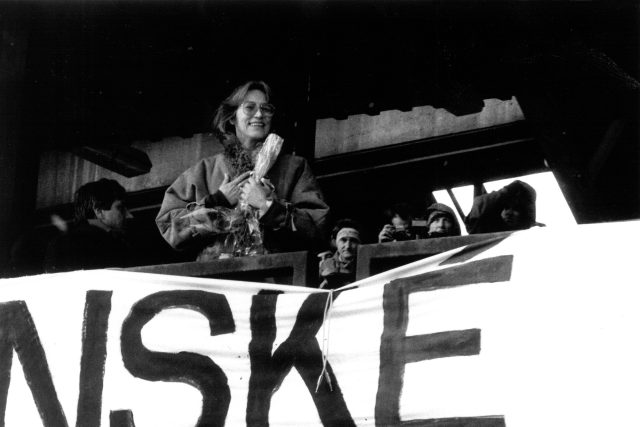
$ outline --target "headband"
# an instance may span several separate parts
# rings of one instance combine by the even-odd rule
[[[361,241],[360,236],[360,234],[356,229],[352,228],[346,227],[339,230],[336,236],[336,240],[338,240],[342,238],[343,237],[349,237],[358,241],[359,242]]]

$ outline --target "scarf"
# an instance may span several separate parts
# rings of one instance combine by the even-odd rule
[[[230,170],[230,180],[247,171],[253,171],[256,157],[261,148],[261,144],[258,144],[254,150],[250,152],[245,149],[235,135],[231,136],[227,136],[223,141],[224,149],[224,155]]]

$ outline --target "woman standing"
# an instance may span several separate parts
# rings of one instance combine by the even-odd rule
[[[305,158],[281,153],[262,181],[256,181],[251,175],[257,154],[270,131],[275,108],[270,102],[272,92],[266,83],[259,81],[250,81],[235,89],[221,104],[216,112],[212,123],[214,130],[224,146],[224,152],[202,160],[179,176],[166,191],[156,222],[161,234],[173,248],[182,249],[192,246],[220,245],[226,235],[210,235],[206,237],[194,235],[189,228],[182,229],[179,225],[179,219],[187,213],[186,205],[194,202],[207,208],[234,208],[241,198],[258,211],[259,222],[264,234],[264,246],[268,252],[277,252],[312,249],[322,244],[325,224],[329,209]]]

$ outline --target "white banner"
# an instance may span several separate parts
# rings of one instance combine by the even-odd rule
[[[636,409],[640,381],[638,331],[640,326],[638,252],[630,246],[640,240],[640,222],[579,226],[563,230],[533,229],[448,252],[364,280],[335,292],[298,287],[99,270],[0,280],[0,409],[5,426],[242,426],[587,426],[640,425]]]

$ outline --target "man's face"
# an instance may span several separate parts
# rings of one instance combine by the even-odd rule
[[[338,233],[336,239],[336,245],[339,258],[343,261],[353,261],[356,257],[357,251],[360,241],[358,237],[355,236],[359,233],[355,229],[343,228]]]
[[[446,215],[438,215],[429,223],[428,234],[445,235],[449,235],[453,230],[453,223],[451,219]]]
[[[101,211],[101,215],[100,219],[102,223],[112,230],[123,230],[124,228],[127,215],[128,212],[125,203],[121,200],[115,200],[111,205],[110,209]]]
[[[522,220],[522,216],[521,211],[513,207],[505,207],[501,212],[501,217],[503,221],[507,226],[511,227],[515,227],[519,226]]]

